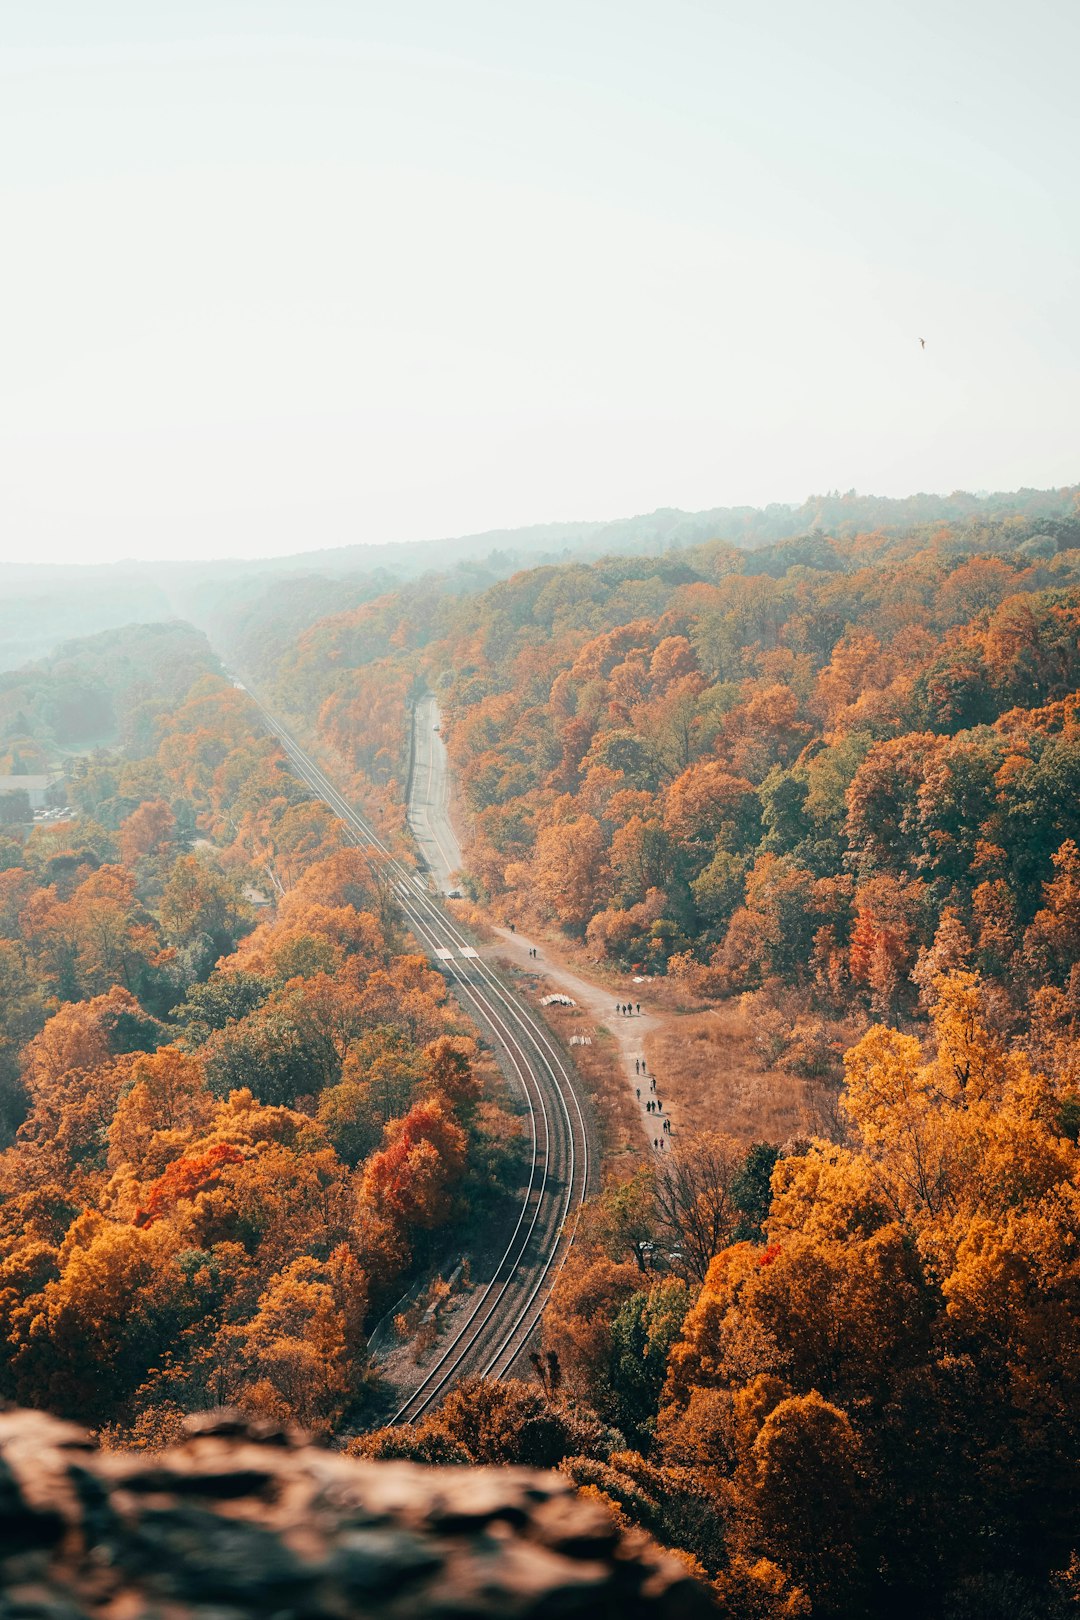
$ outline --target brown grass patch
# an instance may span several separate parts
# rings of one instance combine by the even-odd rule
[[[704,1012],[672,1013],[660,1029],[646,1038],[647,1060],[675,1134],[711,1129],[724,1131],[742,1139],[781,1142],[816,1129],[814,1087],[807,1081],[761,1065],[753,1052],[748,1024],[736,1003],[727,1003]],[[649,986],[651,1000],[655,1000],[654,985]]]

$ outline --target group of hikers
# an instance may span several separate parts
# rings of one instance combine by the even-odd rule
[[[640,1003],[616,1003],[616,1009],[617,1013],[622,1016],[626,1016],[641,1015],[641,1010]]]
[[[663,1134],[653,1139],[654,1150],[663,1151],[666,1145],[665,1137],[670,1135],[671,1123],[669,1117],[663,1119]],[[651,1114],[663,1115],[662,1099],[657,1096],[646,1099],[646,1111]],[[635,1075],[648,1076],[647,1065],[645,1058],[635,1058]],[[648,1075],[651,1092],[656,1093],[656,1078]],[[635,1087],[637,1101],[641,1102],[641,1087]]]

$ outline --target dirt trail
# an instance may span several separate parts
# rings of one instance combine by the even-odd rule
[[[649,1144],[670,1141],[676,1133],[669,1100],[664,1098],[662,1082],[646,1072],[645,1039],[658,1031],[670,1020],[648,1010],[647,999],[639,999],[649,986],[629,984],[625,1003],[607,987],[590,981],[566,965],[546,942],[538,941],[519,931],[490,924],[499,941],[498,953],[520,968],[548,979],[552,992],[563,992],[609,1031],[617,1044],[628,1090],[637,1103],[643,1133]],[[618,1011],[618,1004],[633,1005],[634,1011],[628,1015]],[[650,1111],[650,1104],[656,1106],[657,1112]]]

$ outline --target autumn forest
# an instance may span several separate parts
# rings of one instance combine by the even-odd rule
[[[0,676],[0,1396],[92,1424],[109,1448],[151,1448],[179,1437],[185,1414],[224,1404],[366,1456],[550,1466],[686,1560],[729,1620],[1066,1620],[1080,1592],[1080,491],[879,503],[834,495],[792,513],[711,513],[700,524],[576,535],[544,562],[498,553],[399,579],[381,567],[190,596],[187,615],[107,628]],[[657,1004],[675,1031],[727,1018],[746,1068],[753,1130],[726,1114],[719,1072],[694,1122],[652,1152],[603,1028],[578,1079],[597,1153],[586,1200],[565,1235],[540,1328],[504,1377],[462,1377],[416,1422],[392,1421],[403,1382],[447,1341],[453,1277],[484,1268],[483,1240],[527,1198],[529,1128],[520,1096],[447,971],[411,925],[387,851],[425,882],[407,821],[418,699],[437,699],[462,852],[451,915],[492,959],[509,923],[605,991]],[[378,834],[368,843],[295,770],[259,704],[282,718]],[[789,1098],[801,1124],[776,1135],[752,1078]],[[32,812],[22,782],[61,778],[56,813]],[[566,1023],[550,1033],[571,1063]]]

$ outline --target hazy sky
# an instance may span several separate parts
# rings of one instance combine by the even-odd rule
[[[251,555],[367,540],[414,539],[545,520],[620,516],[657,507],[792,500],[835,486],[877,493],[1053,485],[1080,480],[1080,3],[1066,0],[365,0],[0,0],[0,558],[37,559]]]

